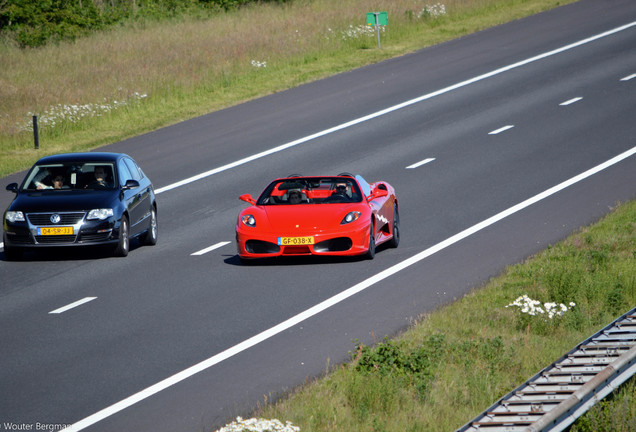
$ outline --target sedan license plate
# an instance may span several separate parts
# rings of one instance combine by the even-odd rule
[[[278,237],[278,245],[286,246],[291,245],[295,246],[300,245],[310,245],[314,244],[314,236],[310,236],[306,237]]]
[[[72,235],[74,234],[72,226],[58,226],[54,227],[38,227],[37,232],[38,230],[38,235],[42,236],[53,235]]]

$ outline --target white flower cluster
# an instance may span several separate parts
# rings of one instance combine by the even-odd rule
[[[216,431],[217,432],[295,432],[300,431],[300,428],[288,421],[284,424],[276,419],[269,420],[260,418],[243,419],[237,416],[236,420]]]
[[[341,33],[341,38],[344,40],[353,39],[357,39],[360,37],[372,37],[376,35],[375,26],[365,25],[360,25],[355,27],[350,24],[349,28]],[[379,26],[380,32],[384,33],[385,29],[385,26]]]
[[[76,105],[64,105],[60,104],[50,107],[38,116],[38,124],[42,126],[53,128],[60,123],[66,122],[77,123],[84,118],[93,117],[97,117],[114,110],[129,104],[131,100],[139,100],[147,97],[147,94],[141,94],[136,92],[126,101],[116,101],[108,102],[105,98],[104,103]],[[32,117],[37,114],[29,112],[27,115],[30,119],[20,126],[20,131],[33,131]]]
[[[570,309],[577,305],[570,301],[567,307],[564,303],[559,304],[552,302],[547,302],[542,304],[538,300],[534,300],[525,295],[524,295],[517,298],[514,302],[507,305],[506,308],[513,306],[520,308],[522,313],[528,314],[532,316],[546,316],[550,319],[556,316],[561,316]]]
[[[266,68],[267,65],[266,62],[267,61],[263,61],[251,60],[251,63],[253,67],[260,68]]]
[[[418,13],[418,18],[437,18],[443,15],[447,15],[446,14],[445,4],[437,3],[433,5],[427,5]]]

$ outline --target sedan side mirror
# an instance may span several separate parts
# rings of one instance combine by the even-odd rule
[[[129,190],[137,188],[141,185],[139,183],[137,180],[129,179],[126,183],[122,188],[122,190]]]
[[[18,190],[18,183],[11,183],[6,186],[6,190],[17,194]]]

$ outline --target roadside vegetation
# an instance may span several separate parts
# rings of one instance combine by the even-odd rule
[[[458,300],[418,319],[411,328],[394,338],[379,340],[373,348],[352,342],[351,362],[328,370],[324,377],[312,381],[273,404],[264,404],[253,416],[290,422],[304,432],[359,431],[453,431],[467,423],[488,407],[603,327],[636,306],[636,200],[620,206],[598,223],[580,230],[561,242],[519,264],[511,266],[502,274]],[[636,376],[632,378],[582,417],[570,428],[571,432],[624,432],[636,430]]]
[[[32,0],[0,2],[0,177],[28,168],[40,156],[59,152],[88,150],[307,82],[400,55],[577,0],[366,0],[210,1],[223,7],[193,5],[207,2],[76,0],[79,5],[129,4],[138,7],[153,4],[153,10],[131,9],[128,15],[81,21],[74,29],[52,30],[43,36],[13,27],[2,21],[7,3],[33,4]],[[607,218],[522,263],[450,305],[419,318],[409,330],[391,339],[380,339],[373,348],[352,341],[351,362],[334,368],[326,366],[325,375],[286,395],[268,395],[254,416],[289,421],[304,431],[446,431],[456,429],[584,339],[636,305],[636,202],[627,203],[611,213]],[[636,384],[633,378],[571,427],[572,432],[636,430]],[[382,49],[378,49],[374,31],[365,25],[367,11],[388,11],[389,24],[381,32]],[[527,299],[539,301],[544,309],[563,313],[530,315],[522,305]],[[38,116],[41,149],[33,149],[32,116]],[[172,5],[167,11],[155,4]]]
[[[576,0],[328,0],[251,1],[139,0],[87,0],[44,2],[25,0],[0,0],[0,165],[0,177],[25,169],[43,155],[69,151],[88,150],[258,97],[409,52],[571,2]],[[22,21],[36,23],[23,32],[43,42],[36,47],[29,47],[20,37],[20,26],[12,23],[6,8],[17,3],[28,9],[40,5],[53,5],[43,18],[37,9],[34,17],[22,17]],[[107,10],[109,4],[131,6],[137,13],[116,20],[105,13],[91,25],[76,8],[91,5]],[[380,50],[373,28],[366,26],[366,12],[387,11],[389,24],[382,28]],[[54,5],[73,4],[71,23],[61,26]],[[38,117],[39,150],[34,150],[33,115]],[[37,38],[34,30],[44,26],[43,19],[51,27],[50,34]],[[228,8],[200,7],[201,4],[228,4]]]

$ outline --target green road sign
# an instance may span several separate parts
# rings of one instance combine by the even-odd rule
[[[374,26],[376,25],[376,15],[377,17],[377,24],[380,25],[384,25],[384,26],[388,25],[388,17],[387,12],[370,12],[366,14],[367,20],[367,25]]]

